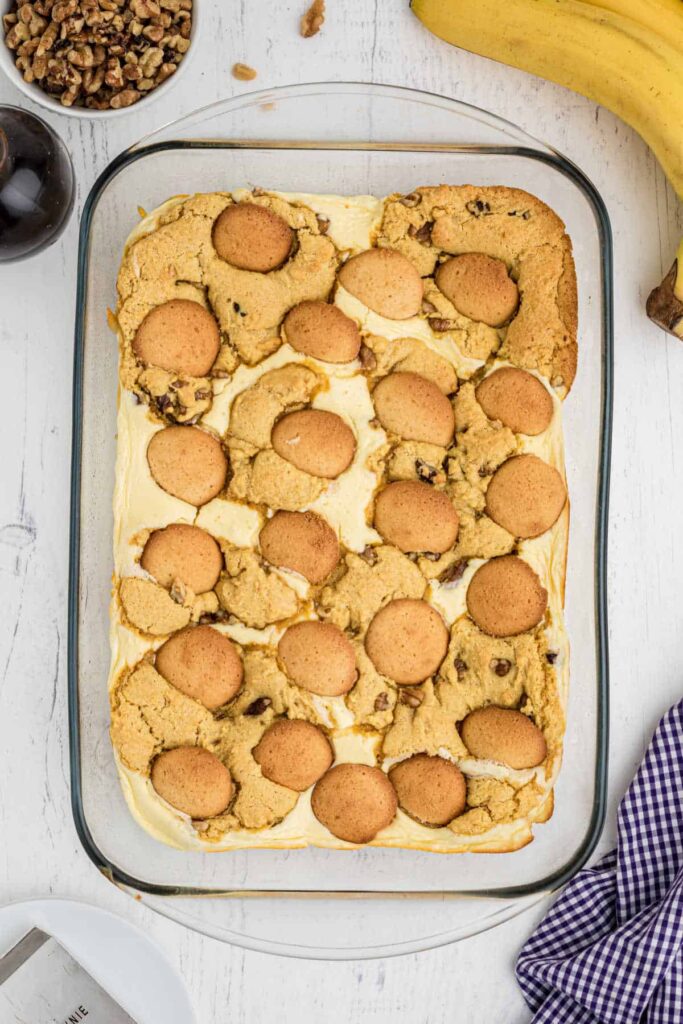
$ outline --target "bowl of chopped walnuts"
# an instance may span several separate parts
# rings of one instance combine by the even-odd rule
[[[26,96],[45,107],[76,117],[112,117],[165,92],[186,67],[197,38],[197,0],[8,0],[0,0],[3,16],[0,66]]]

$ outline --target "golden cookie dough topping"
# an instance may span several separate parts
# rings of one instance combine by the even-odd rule
[[[498,421],[516,433],[525,434],[534,436],[543,433],[549,425],[553,416],[553,400],[547,389],[533,374],[515,367],[501,367],[486,376],[476,388],[476,399],[489,419]]]
[[[496,761],[518,770],[536,767],[545,760],[547,753],[546,742],[542,732],[527,716],[516,710],[490,705],[473,711],[461,722],[461,737],[470,754],[480,759]]]
[[[427,484],[415,481],[399,481],[390,484],[379,493],[375,503],[374,526],[384,539],[404,552],[425,552],[441,554],[453,547],[457,538],[459,521],[457,512],[446,494]]]
[[[300,302],[327,300],[333,287],[340,258],[333,242],[323,235],[315,214],[306,205],[291,203],[273,194],[251,194],[248,207],[274,214],[297,238],[285,263],[270,272],[243,270],[219,257],[213,243],[214,226],[221,213],[236,205],[235,198],[225,192],[173,198],[148,217],[134,234],[127,245],[117,282],[119,301],[116,318],[122,349],[121,382],[142,396],[150,390],[140,378],[140,367],[131,346],[136,332],[145,315],[162,302],[178,299],[193,301],[210,311],[219,326],[223,342],[212,370],[212,378],[229,378],[241,363],[255,365],[281,346],[281,324],[288,311]],[[167,378],[165,391],[158,380],[155,385],[158,397],[166,395],[176,376]],[[192,382],[197,390],[204,391],[208,382],[198,379]],[[190,414],[205,413],[208,405]],[[182,405],[187,407],[188,394],[183,395]]]
[[[128,622],[143,633],[160,636],[167,635],[188,625],[191,615],[190,609],[176,602],[165,589],[151,580],[135,577],[126,577],[120,582],[119,595],[124,613]]]
[[[342,630],[331,623],[311,620],[295,623],[285,631],[278,645],[278,656],[287,675],[295,684],[315,694],[323,696],[341,696],[353,688],[358,676],[354,648]]]
[[[219,257],[239,269],[262,273],[266,273],[280,267],[289,257],[295,238],[294,232],[284,219],[265,207],[251,203],[241,202],[227,206],[216,220],[213,230],[213,245]]]
[[[269,569],[255,552],[249,549],[232,549],[225,554],[225,570],[216,586],[216,594],[222,608],[247,626],[259,629],[292,617],[297,613],[299,602],[296,592],[278,575]]]
[[[141,567],[163,587],[170,589],[177,580],[197,594],[212,590],[218,580],[223,564],[222,553],[216,541],[205,531],[195,526],[181,523],[174,523],[151,534],[144,546],[140,561]]]
[[[183,299],[174,299],[153,308],[145,317],[135,333],[132,344],[134,353],[144,365],[198,377],[208,374],[218,354],[220,343],[219,328],[213,316],[200,303]]]
[[[415,373],[397,372],[388,375],[377,384],[372,397],[377,416],[382,426],[388,431],[404,439],[424,442],[445,447],[451,443],[454,430],[454,414],[450,401],[433,382]]]
[[[357,358],[361,344],[361,335],[356,322],[342,312],[337,306],[321,301],[308,301],[300,303],[290,310],[284,320],[283,331],[286,341],[298,352],[324,362],[335,363],[347,363]]]
[[[337,278],[345,289],[374,312],[391,320],[404,320],[415,316],[420,312],[423,295],[423,285],[419,274],[411,262],[395,250],[385,248],[368,250],[349,259],[341,268]]]
[[[243,666],[238,652],[231,640],[209,625],[199,625],[177,632],[156,651],[155,668],[165,679],[183,693],[196,700],[210,710],[214,710],[229,702],[241,688],[243,679]]]
[[[254,757],[265,777],[271,781],[298,792],[303,792],[318,781],[330,767],[334,759],[333,749],[325,733],[314,724],[301,720],[279,719],[268,728],[254,750]]]
[[[511,555],[492,559],[477,569],[470,582],[467,592],[467,608],[473,620],[486,634],[499,637],[513,636],[535,628],[543,619],[547,606],[548,594],[532,567],[521,558]]]
[[[173,496],[199,507],[209,502],[223,490],[226,484],[229,466],[227,457],[219,440],[207,432],[195,427],[185,426],[169,426],[153,434],[147,449],[147,460],[152,477],[161,488]]]
[[[485,360],[496,354],[517,366],[541,372],[563,397],[570,389],[577,371],[577,306],[576,281],[571,244],[561,220],[550,208],[528,192],[504,186],[442,186],[418,188],[408,196],[391,196],[386,202],[376,245],[397,249],[414,264],[425,281],[425,300],[435,308],[427,314],[435,331],[447,330],[464,353]],[[466,254],[480,254],[499,261],[512,271],[521,301],[508,325],[501,329],[463,319],[451,301],[430,281],[444,255],[462,256]]]
[[[438,287],[460,313],[472,320],[483,322],[492,327],[498,327],[510,320],[516,310],[518,302],[518,288],[510,277],[504,262],[481,253],[466,253],[450,259],[441,264],[435,273],[435,281]]]
[[[559,517],[566,503],[567,494],[563,479],[555,468],[534,455],[520,455],[507,460],[495,472],[486,491],[486,511],[490,518],[517,538],[531,538],[539,536],[552,527]]]
[[[437,827],[446,825],[466,809],[466,784],[464,776],[456,765],[442,757],[423,754],[417,754],[394,765],[389,772],[389,778],[396,791],[400,808],[413,818],[428,826]]]
[[[413,338],[393,338],[389,340],[373,334],[364,336],[364,369],[372,381],[377,381],[393,371],[414,373],[433,382],[444,395],[452,395],[457,391],[458,383],[456,369],[449,360],[431,348],[424,341]]]
[[[355,449],[355,438],[345,422],[331,413],[309,408],[302,410],[298,407],[309,402],[325,384],[324,376],[302,363],[289,363],[283,366],[267,371],[252,385],[239,393],[232,404],[227,439],[233,473],[229,489],[229,496],[241,501],[264,505],[271,509],[297,510],[312,504],[327,487],[326,478],[306,470],[315,467],[326,471],[340,466],[339,456],[352,444]],[[323,440],[331,461],[321,462],[310,442],[330,423],[334,428],[335,445],[327,436]]]
[[[116,318],[121,354],[111,703],[113,740],[128,802],[139,821],[158,838],[190,850],[352,842],[441,850],[514,849],[529,841],[533,823],[548,818],[561,754],[568,667],[562,608],[567,524],[559,401],[571,387],[576,365],[576,298],[571,249],[562,224],[539,200],[513,189],[442,186],[384,200],[280,194],[259,189],[174,198],[145,219],[129,240],[119,274]],[[179,759],[175,796],[162,794],[166,755]],[[221,791],[210,807],[185,802]]]
[[[329,576],[339,560],[339,544],[336,533],[322,517],[312,512],[294,512],[278,511],[266,524],[260,532],[260,544],[263,555],[272,565],[294,571],[305,577],[310,583],[320,584]]]
[[[112,720],[111,733],[119,759],[126,768],[140,773],[146,783],[155,757],[163,751],[178,747],[201,746],[211,750],[217,738],[217,724],[211,712],[166,682],[149,660],[144,659],[130,670],[126,670],[118,677],[111,694]]]
[[[151,781],[157,793],[168,803],[193,819],[207,819],[222,814],[227,808],[233,796],[233,785],[229,771],[218,757],[202,747],[190,746],[171,749],[163,752],[154,761],[151,772]]]
[[[265,372],[251,386],[237,394],[230,411],[229,440],[238,440],[253,448],[264,448],[270,444],[271,434],[274,423],[284,412],[293,406],[308,403],[324,382],[324,378],[308,366],[293,362]]]
[[[436,672],[445,657],[448,645],[448,632],[442,618],[436,610],[424,600],[397,599],[384,606],[375,616],[369,626],[365,640],[366,650],[377,671],[400,685],[414,685],[422,682]]]
[[[397,799],[396,794],[386,774],[376,767],[352,763],[343,763],[331,768],[316,785],[313,792],[311,804],[314,815],[332,834],[347,842],[358,844],[369,842],[393,821],[397,810]]]
[[[319,598],[319,604],[324,616],[340,627],[358,633],[364,631],[377,611],[391,599],[406,597],[418,599],[424,596],[427,582],[416,564],[390,544],[368,547],[362,554],[347,552],[340,573],[323,589]]]
[[[276,422],[271,433],[271,443],[276,453],[299,469],[312,475],[329,479],[335,479],[348,468],[355,454],[356,443],[353,431],[341,417],[334,413],[316,409],[306,409],[285,415]]]

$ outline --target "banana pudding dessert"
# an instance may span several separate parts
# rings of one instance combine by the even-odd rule
[[[563,611],[569,512],[564,466],[561,410],[576,373],[577,297],[571,244],[560,219],[533,195],[509,187],[441,186],[381,198],[282,193],[259,189],[175,197],[144,217],[129,237],[120,266],[116,318],[120,363],[110,678],[111,736],[125,798],[139,824],[162,842],[187,850],[378,846],[442,852],[513,851],[531,841],[533,826],[550,818],[562,747],[570,660]]]

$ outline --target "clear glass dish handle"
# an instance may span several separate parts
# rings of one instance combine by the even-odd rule
[[[404,142],[414,148],[420,145],[437,147],[444,144],[475,148],[506,145],[528,147],[565,161],[555,150],[510,122],[491,113],[458,100],[396,86],[342,82],[299,84],[246,93],[208,105],[156,129],[129,148],[131,152],[179,141],[253,142],[263,139],[301,142],[330,134],[328,109],[321,100],[335,94],[348,100],[342,107],[342,115],[333,127],[339,143],[346,144],[358,139],[362,127],[364,142]],[[292,132],[292,118],[285,108],[295,105],[297,109],[297,130]],[[458,138],[453,138],[454,113],[458,124]],[[424,117],[425,106],[430,108],[428,121]]]
[[[271,935],[261,935],[253,924],[233,929],[223,923],[219,910],[214,919],[196,914],[191,901],[148,895],[142,895],[142,902],[161,915],[183,926],[218,940],[257,952],[297,959],[333,961],[386,959],[440,948],[492,929],[513,919],[548,899],[549,893],[543,892],[502,902],[496,899],[477,902],[488,906],[489,912],[481,913],[475,924],[467,917],[452,927],[438,932],[431,932],[425,926],[423,936],[415,935],[403,940],[391,940],[384,935],[379,942],[372,934],[374,928],[360,928],[360,932],[368,937],[368,942],[358,942],[359,921],[357,913],[359,901],[337,901],[335,909],[335,931],[341,939],[347,932],[356,936],[345,944],[334,945],[321,942],[311,945],[276,938]],[[295,898],[286,900],[289,915],[296,917],[304,904]],[[406,904],[398,898],[386,897],[383,902],[384,912],[388,911],[389,902],[398,910]],[[433,901],[428,898],[417,902],[427,921]],[[464,901],[455,899],[448,902],[455,921]],[[268,915],[268,901],[260,902],[264,920]],[[225,907],[225,901],[216,897],[214,904]],[[141,899],[137,890],[128,890],[133,897]],[[282,907],[280,901],[271,907]],[[324,897],[325,902],[333,897]],[[317,897],[314,902],[320,904]]]

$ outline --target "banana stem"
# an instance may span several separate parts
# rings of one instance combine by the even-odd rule
[[[676,260],[678,268],[676,279],[674,286],[674,296],[683,303],[683,240],[682,238],[678,248]]]
[[[662,281],[649,295],[646,306],[646,311],[649,318],[664,330],[683,340],[683,238],[678,249],[676,257],[668,273]]]

